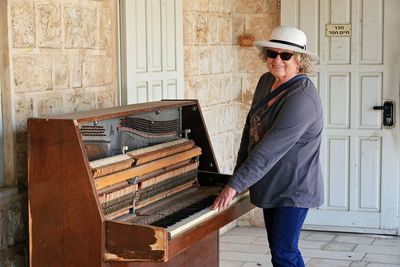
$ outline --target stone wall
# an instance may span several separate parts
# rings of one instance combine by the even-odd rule
[[[2,84],[3,122],[5,131],[6,173],[6,188],[0,188],[0,266],[24,266],[27,261],[28,218],[27,213],[27,118],[101,108],[117,105],[117,66],[116,31],[116,4],[114,0],[9,0],[0,2],[0,25],[1,65],[0,80]]]
[[[278,0],[184,0],[184,58],[185,80],[185,97],[199,99],[220,169],[225,173],[232,173],[236,160],[236,154],[240,140],[241,132],[257,81],[260,75],[267,70],[255,47],[240,47],[239,38],[244,33],[253,34],[256,40],[268,38],[272,28],[278,24],[279,15]]]
[[[242,34],[253,34],[256,40],[267,39],[273,27],[279,24],[279,13],[278,0],[184,0],[184,58],[185,80],[185,97],[199,99],[202,110],[221,172],[231,174],[235,165],[237,152],[239,147],[242,130],[257,82],[261,74],[267,71],[266,66],[255,47],[241,47],[239,41]],[[241,225],[262,225],[262,218],[258,209],[238,220]]]

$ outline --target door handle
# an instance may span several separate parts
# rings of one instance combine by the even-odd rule
[[[383,113],[383,125],[389,127],[395,126],[394,125],[394,106],[393,101],[385,101],[383,105],[384,106],[373,106],[373,109],[376,110],[383,110],[382,115]]]

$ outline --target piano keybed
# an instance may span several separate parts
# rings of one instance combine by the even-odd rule
[[[190,217],[193,222],[197,214],[204,216],[205,213],[215,214],[210,208],[221,187],[200,187],[197,180],[198,166],[198,160],[201,150],[197,148],[192,140],[181,138],[180,139],[132,151],[128,151],[124,154],[97,160],[90,162],[100,201],[106,218],[132,223],[166,228],[171,238],[193,224],[190,220],[185,223],[181,223]],[[117,182],[105,185],[101,185],[96,182],[103,179]],[[136,171],[149,164],[153,166],[145,171]],[[188,153],[195,150],[197,153]],[[121,180],[121,172],[124,176]],[[129,176],[123,173],[130,173]]]

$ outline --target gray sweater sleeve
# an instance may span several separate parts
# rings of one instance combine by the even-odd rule
[[[288,96],[279,114],[271,128],[265,134],[258,144],[253,148],[245,162],[240,166],[230,179],[228,185],[240,193],[254,184],[266,175],[269,170],[291,149],[312,124],[316,120],[317,114],[315,104],[311,97],[302,91]]]

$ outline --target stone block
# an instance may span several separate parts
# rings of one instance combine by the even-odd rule
[[[224,75],[221,79],[221,92],[222,90],[221,102],[230,102],[232,99],[232,75],[228,74],[229,75]]]
[[[230,162],[233,160],[233,142],[234,140],[232,132],[226,131],[225,137],[224,148],[224,161],[225,163]],[[229,115],[228,111],[225,107],[225,116]],[[227,118],[226,119],[227,121]]]
[[[61,44],[60,45],[61,39],[61,24],[60,9],[59,5],[38,5],[38,22],[37,33],[38,43],[40,47],[51,48],[59,48]]]
[[[250,108],[250,105],[242,104],[244,103],[238,103],[236,106],[237,110],[236,115],[236,121],[235,125],[240,129],[240,134],[245,124],[248,112]]]
[[[234,0],[233,3],[232,9],[234,13],[240,13],[255,14],[259,14],[271,12],[270,9],[271,7],[269,1],[263,0],[250,0],[252,1],[246,0]]]
[[[208,19],[208,42],[210,45],[214,45],[219,43],[219,17],[220,16],[216,15],[209,14]]]
[[[235,162],[232,160],[228,160],[230,161],[226,161],[222,169],[222,173],[231,175],[233,174],[234,166],[235,166]]]
[[[104,49],[109,50],[112,48],[112,33],[113,35],[112,26],[112,13],[110,8],[100,8],[98,9],[99,15],[99,36],[98,45],[100,49]]]
[[[208,24],[207,15],[201,14],[199,16],[195,17],[195,34],[196,32],[195,40],[195,44],[200,45],[208,44],[209,25]]]
[[[246,24],[245,31],[246,32],[254,34],[255,40],[265,40],[269,39],[270,34],[272,30],[275,26],[277,26],[275,23],[275,17],[271,15],[266,15],[268,16],[247,16],[245,26]]]
[[[81,111],[92,110],[96,108],[96,104],[95,100],[96,100],[94,92],[87,92],[83,90],[78,90],[71,94],[66,94],[65,98],[66,104],[66,108],[67,112],[77,112]]]
[[[251,73],[244,75],[242,81],[242,96],[241,101],[247,104],[251,104],[253,98],[254,92],[256,88],[257,84],[262,73]]]
[[[60,2],[60,0],[35,0],[37,3],[37,4],[41,5],[39,4],[59,4]],[[70,2],[68,2],[73,0],[63,0],[64,5],[65,3],[70,4]],[[74,0],[77,1],[79,0]]]
[[[69,68],[70,84],[72,88],[77,88],[82,87],[82,63],[81,59],[79,55],[69,55],[68,58]]]
[[[17,130],[26,130],[27,120],[28,118],[33,116],[33,103],[31,98],[29,98],[17,95],[14,101],[15,105],[15,121]]]
[[[238,226],[250,226],[261,227],[265,227],[265,225],[263,217],[263,213],[262,209],[258,208],[255,208],[246,214],[240,217],[237,222]]]
[[[224,135],[222,134],[218,134],[220,135],[215,135],[211,137],[213,150],[216,157],[217,163],[220,166],[224,165],[223,164],[224,143]]]
[[[66,7],[65,6],[63,15],[64,17],[64,38],[63,43],[65,48],[79,48],[81,45],[81,29],[82,25],[81,14],[81,10],[77,7]]]
[[[217,113],[214,105],[210,107],[202,108],[203,110],[203,115],[208,132],[211,137],[217,134],[218,132],[218,122]]]
[[[199,50],[199,73],[202,74],[211,74],[211,53],[209,49],[208,48],[204,48]]]
[[[184,0],[183,6],[183,10],[186,11],[194,11],[203,12],[208,11],[209,5],[209,0]]]
[[[232,142],[234,142],[234,137],[235,130],[238,130],[237,125],[235,125],[235,117],[236,111],[235,109],[236,105],[232,103],[234,102],[229,102],[227,106],[227,128],[226,130],[230,132],[232,135],[231,137],[233,140]],[[234,147],[235,146],[232,146],[232,150]],[[235,150],[232,151],[235,152]]]
[[[186,76],[193,75],[198,75],[200,71],[199,68],[199,52],[197,48],[192,46],[185,46],[184,51],[184,68],[185,74]]]
[[[52,60],[51,56],[45,55],[37,55],[33,56],[25,55],[19,55],[13,57],[13,62],[15,90],[18,91],[30,91],[52,89]]]
[[[5,240],[4,239],[4,235],[1,233],[4,233],[4,219],[5,221],[4,214],[5,214],[4,210],[0,210],[0,234],[1,232],[0,237],[0,250],[2,250],[6,248]]]
[[[108,90],[99,91],[96,96],[97,108],[103,108],[114,107],[114,94],[112,90],[111,92],[111,88],[108,88]]]
[[[54,56],[53,75],[53,88],[56,89],[65,89],[69,88],[69,73],[68,69],[69,69],[67,57],[63,55],[56,55]]]
[[[83,63],[82,72],[82,82],[84,87],[93,86],[105,85],[111,83],[112,79],[112,68],[113,66],[112,61],[112,57],[97,55],[87,55],[84,59]]]
[[[231,39],[232,44],[240,44],[240,36],[245,33],[245,20],[244,16],[240,16],[234,15],[232,18],[232,41]]]
[[[209,84],[207,92],[207,105],[217,104],[221,102],[221,100],[223,92],[221,89],[221,80],[220,76],[210,76],[209,80]]]
[[[184,14],[183,21],[184,19],[183,28],[183,39],[184,45],[195,45],[196,35],[196,18],[198,15],[194,13],[190,12],[188,12]]]
[[[31,48],[35,47],[35,31],[34,24],[35,26],[34,8],[32,2],[11,2],[11,22],[12,42],[14,48]]]
[[[221,0],[209,0],[209,11],[212,12],[221,12],[222,9]]]
[[[231,13],[232,11],[232,2],[234,1],[230,0],[221,0],[221,12],[224,13]]]
[[[264,72],[266,71],[266,64],[263,60],[261,53],[258,49],[254,47],[253,48],[243,47],[245,48],[239,47],[237,49],[237,59],[236,57],[238,71],[241,72],[251,72],[255,73]]]
[[[238,77],[235,75],[232,80],[232,89],[231,94],[232,100],[236,101],[240,101],[241,100],[242,92],[242,81],[241,77]]]
[[[204,76],[193,76],[195,77],[190,77],[188,81],[188,90],[191,92],[190,95],[199,100],[201,107],[203,107],[207,105],[207,78],[206,80]]]
[[[13,246],[18,243],[24,241],[28,239],[27,232],[27,205],[26,201],[19,200],[10,205],[8,212],[8,224],[7,222],[8,228],[7,237],[8,247]]]
[[[231,19],[229,16],[219,17],[219,43],[222,44],[231,44],[232,38]]]
[[[220,48],[216,47],[211,50],[211,55],[212,61],[211,66],[212,64],[212,73],[215,74],[221,73],[223,72],[224,62],[224,50]]]
[[[82,43],[81,42],[81,47],[84,48],[94,49],[97,48],[97,42],[98,34],[99,30],[97,20],[97,13],[96,9],[83,8],[82,10],[81,8],[81,31],[80,35]]]
[[[224,134],[227,132],[228,124],[228,116],[229,114],[227,112],[227,104],[221,104],[223,105],[218,105],[217,113],[218,112],[215,117],[218,118],[218,133],[223,134]],[[227,159],[225,156],[225,148],[224,151],[223,160],[229,159],[229,156]]]
[[[233,70],[233,64],[232,47],[230,46],[225,46],[223,50],[224,50],[224,57],[223,55],[224,61],[223,65],[224,63],[223,69],[225,73],[231,73]]]
[[[17,164],[16,165],[17,183],[19,187],[25,190],[27,189],[28,183],[27,176],[28,178],[28,167],[27,169],[28,163],[28,147],[27,143],[23,143],[21,144],[17,144],[16,160]]]
[[[38,97],[36,101],[36,105],[37,115],[41,116],[59,114],[63,111],[62,108],[63,104],[61,95],[51,94],[53,95],[46,95]]]

